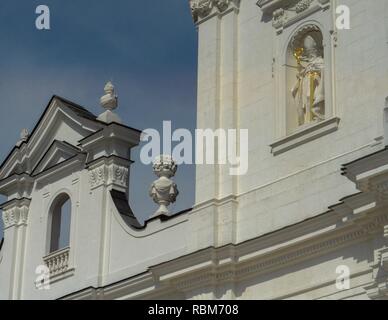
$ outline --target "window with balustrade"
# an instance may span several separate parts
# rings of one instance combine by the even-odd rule
[[[45,265],[49,268],[51,277],[59,276],[65,274],[70,270],[69,266],[71,222],[71,217],[72,205],[70,197],[65,192],[56,198],[51,205],[48,217],[48,234],[47,255],[43,258]]]

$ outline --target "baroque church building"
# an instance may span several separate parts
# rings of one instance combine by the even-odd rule
[[[128,202],[130,192],[131,149],[139,145],[142,132],[121,123],[113,86],[108,83],[101,101],[105,111],[98,117],[73,102],[54,95],[31,134],[24,134],[0,167],[0,193],[8,198],[1,206],[4,225],[4,238],[0,246],[0,299],[388,299],[388,129],[388,1],[382,0],[191,0],[190,4],[199,39],[198,74],[197,129],[247,129],[249,133],[249,165],[247,174],[230,175],[229,166],[220,164],[197,165],[195,205],[186,211],[169,214],[167,207],[177,196],[176,186],[171,179],[177,169],[172,158],[163,155],[154,162],[154,171],[160,178],[152,186],[150,193],[161,208],[143,224],[139,223]],[[351,29],[340,30],[337,24],[337,7],[344,4],[350,9]],[[169,187],[168,198],[163,193],[165,184]]]

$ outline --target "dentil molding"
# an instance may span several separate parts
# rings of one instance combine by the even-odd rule
[[[238,9],[240,4],[240,0],[189,0],[193,18],[196,23],[208,17],[212,14],[218,14],[226,12],[229,9]]]

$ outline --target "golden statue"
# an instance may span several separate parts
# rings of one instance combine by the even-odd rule
[[[324,120],[325,107],[324,88],[324,60],[316,42],[312,36],[308,35],[304,41],[304,48],[296,48],[294,51],[294,57],[297,63],[297,81],[291,91],[293,97],[297,108],[299,126],[311,122]],[[303,66],[302,61],[307,63]]]

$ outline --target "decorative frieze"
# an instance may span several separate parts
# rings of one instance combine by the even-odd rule
[[[106,175],[105,173],[104,166],[101,166],[101,167],[94,169],[89,172],[89,178],[90,186],[92,189],[104,184],[105,182]]]
[[[277,30],[278,34],[282,32],[283,28],[307,16],[312,13],[323,9],[327,9],[330,5],[330,0],[264,0],[260,0],[256,3],[262,10],[266,15],[272,15],[272,21],[273,27]]]
[[[190,5],[194,21],[196,22],[207,17],[213,13],[218,14],[223,13],[229,9],[233,8],[238,9],[240,4],[240,0],[190,0]]]
[[[122,166],[114,165],[113,164],[113,168],[112,179],[113,183],[119,185],[123,187],[127,187],[128,185],[128,176],[129,172],[128,168]]]
[[[98,187],[102,185],[111,185],[111,184],[125,188],[129,187],[128,186],[128,181],[129,171],[128,167],[123,166],[115,164],[104,164],[96,168],[90,170],[89,175],[90,188],[93,189]]]
[[[201,271],[185,275],[171,280],[171,284],[180,291],[192,290],[193,288],[216,285],[227,282],[234,282],[251,277],[255,277],[261,274],[268,273],[316,256],[322,255],[366,239],[373,236],[373,233],[381,231],[381,225],[385,225],[388,221],[388,215],[383,214],[376,217],[368,219],[359,224],[358,229],[350,228],[350,230],[339,235],[328,236],[323,239],[317,239],[304,242],[289,248],[282,252],[273,252],[264,256],[257,256],[243,262],[240,257],[236,257],[230,253],[231,262],[226,265],[221,265],[215,260],[210,264],[208,270],[201,267]],[[236,245],[234,253],[244,252],[244,244]],[[216,251],[209,253],[209,257],[217,257],[217,249],[212,249]],[[384,266],[384,261],[380,255],[378,266]]]
[[[30,201],[29,199],[20,199],[12,201],[9,205],[8,205],[3,208],[3,221],[4,229],[6,229],[14,226],[25,225],[27,224],[28,218],[29,205]]]

